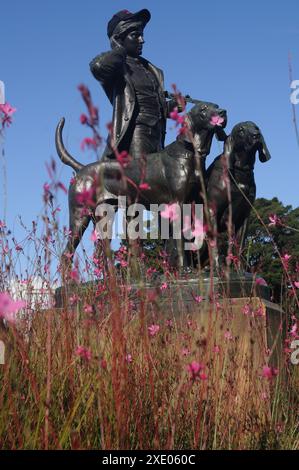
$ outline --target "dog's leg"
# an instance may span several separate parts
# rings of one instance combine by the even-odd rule
[[[86,214],[82,215],[82,207],[77,207],[72,209],[70,213],[68,241],[62,255],[61,260],[61,265],[63,280],[63,282],[67,281],[72,264],[72,258],[78,245],[80,242],[85,231],[88,226],[91,219],[91,214]]]
[[[246,235],[247,235],[248,226],[249,218],[247,217],[244,221],[242,226],[238,229],[237,234],[237,239],[239,243],[238,256],[241,261],[241,259],[243,260],[242,256],[245,244]],[[244,268],[246,268],[247,263],[247,259],[246,262],[241,263],[245,265]]]
[[[192,270],[186,254],[185,245],[186,241],[183,230],[184,229],[183,220],[183,204],[179,204],[180,208],[179,214],[181,219],[180,231],[180,235],[179,239],[175,239],[174,242],[176,246],[177,252],[177,267],[182,274],[187,274],[191,272]],[[172,234],[174,235],[175,231],[173,230]]]
[[[142,241],[138,236],[138,238],[130,236],[129,226],[131,222],[133,222],[135,218],[135,213],[134,215],[130,215],[126,214],[127,231],[128,249],[129,275],[133,282],[140,280],[142,275],[142,271],[140,263],[140,257],[142,248]],[[139,231],[141,231],[141,227],[139,227]]]
[[[115,211],[117,210],[117,206],[110,203],[111,211],[110,211],[104,215],[96,215],[94,222],[94,226],[96,234],[98,238],[96,246],[95,254],[97,259],[101,260],[104,267],[104,271],[107,275],[109,272],[109,260],[111,260],[112,253],[111,250],[111,242],[113,230],[113,224],[115,217]]]

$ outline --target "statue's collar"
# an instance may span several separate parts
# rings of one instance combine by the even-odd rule
[[[148,63],[148,61],[142,57],[141,56],[137,57],[132,57],[127,55],[126,57],[126,61],[130,64],[138,64],[147,65]]]
[[[134,57],[127,55],[126,58],[127,61],[132,62],[138,62],[140,61],[140,57]]]

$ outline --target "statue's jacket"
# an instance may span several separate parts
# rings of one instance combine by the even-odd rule
[[[110,51],[101,54],[95,57],[90,63],[90,68],[93,75],[101,84],[109,100],[113,106],[112,129],[113,142],[114,147],[121,148],[121,143],[125,136],[134,115],[134,111],[136,103],[136,96],[132,82],[129,75],[126,63],[126,53],[124,47],[118,47]],[[145,59],[142,58],[156,78],[158,83],[158,92],[163,114],[163,131],[162,146],[164,146],[164,142],[166,130],[166,118],[175,105],[172,101],[166,102],[164,88],[164,78],[163,71],[155,66]],[[103,157],[112,156],[113,151],[110,145],[110,137],[108,141]]]

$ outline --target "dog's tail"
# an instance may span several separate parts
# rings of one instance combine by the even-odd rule
[[[68,152],[64,146],[63,140],[62,137],[62,132],[64,125],[65,121],[65,117],[61,118],[57,126],[55,136],[56,149],[59,157],[63,163],[70,166],[77,172],[85,166],[79,162],[72,157]]]

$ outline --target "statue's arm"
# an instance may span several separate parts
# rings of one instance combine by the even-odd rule
[[[103,53],[95,57],[90,63],[90,69],[94,77],[101,83],[104,88],[108,85],[112,86],[111,85],[111,81],[113,82],[119,75],[119,74],[123,69],[123,65],[125,61],[126,56],[126,52],[123,47],[119,46],[109,52]]]

